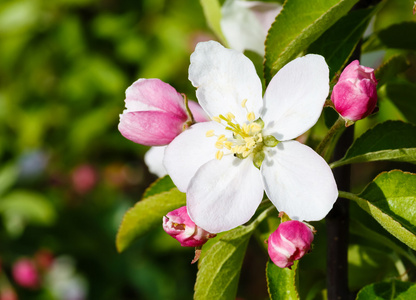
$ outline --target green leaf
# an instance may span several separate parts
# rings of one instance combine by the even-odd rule
[[[377,125],[373,128],[369,130],[359,137],[348,150],[344,157],[340,160],[330,164],[331,168],[335,168],[347,164],[363,162],[386,160],[416,163],[416,126],[400,121],[387,121]]]
[[[398,170],[393,171],[385,172],[380,174],[366,187],[362,193],[357,196],[346,192],[339,192],[340,197],[350,199],[354,201],[363,209],[367,212],[390,233],[404,243],[416,251],[416,214],[413,208],[416,207],[416,174],[409,173]]]
[[[295,299],[299,299],[299,295],[297,291],[296,286],[297,271],[298,261],[295,262],[291,270],[287,268],[281,268],[277,266],[269,260],[267,263],[266,270],[268,289],[269,294],[271,300],[285,299],[290,300]]]
[[[391,300],[395,299],[400,300],[407,300],[416,299],[416,284],[409,282],[404,282],[396,280],[393,280],[389,282],[382,282],[369,285],[360,290],[357,296],[356,300],[384,300],[382,299]]]
[[[368,40],[363,46],[363,51],[367,52],[372,51],[378,50],[381,48],[390,48],[412,50],[416,50],[416,39],[412,38],[416,35],[416,22],[404,22],[399,24],[395,24],[385,29],[381,30],[375,35]]]
[[[227,299],[234,300],[236,296],[238,281],[245,252],[250,238],[256,228],[267,216],[270,212],[275,211],[273,205],[260,214],[258,218],[253,221],[250,225],[238,227],[222,235],[215,244],[211,245],[200,262],[195,287],[194,299],[202,300],[221,299],[225,300]]]
[[[385,85],[386,91],[386,95],[394,104],[400,111],[409,122],[416,124],[416,97],[415,99],[416,91],[416,85],[412,83],[406,82],[391,82]]]
[[[158,179],[153,183],[146,189],[142,199],[147,198],[154,195],[171,190],[172,189],[176,187],[170,177],[167,175],[163,177]]]
[[[394,55],[387,61],[382,64],[375,72],[375,76],[378,81],[378,90],[382,86],[387,82],[391,80],[396,78],[398,74],[403,72],[408,69],[411,65],[410,61],[406,55]]]
[[[374,14],[376,8],[371,8],[369,9],[353,11],[339,20],[330,28],[325,32],[313,43],[309,47],[308,52],[323,55],[330,69],[330,78],[331,80],[340,69],[345,65],[365,31],[371,18]]]
[[[416,258],[412,253],[407,251],[408,247],[402,247],[396,242],[386,236],[375,231],[365,226],[365,225],[354,219],[350,220],[350,231],[351,233],[362,237],[373,242],[375,242],[382,246],[387,246],[398,254],[405,257],[416,267]]]
[[[170,185],[167,181],[167,176],[161,179],[149,189],[146,192],[147,197],[136,203],[134,207],[128,210],[124,216],[116,238],[116,246],[118,251],[121,252],[125,250],[134,240],[140,237],[159,224],[161,227],[162,221],[162,217],[171,211],[185,205],[186,201],[185,194],[181,192],[176,188],[172,188],[169,190],[163,192],[162,186],[166,188],[170,187]]]
[[[264,74],[267,82],[285,65],[303,51],[323,33],[335,23],[339,19],[349,11],[358,0],[323,0],[311,1],[307,3],[302,1],[293,1],[287,0],[283,8],[270,29],[266,41],[265,70]]]
[[[218,0],[200,0],[200,2],[204,12],[205,18],[207,21],[208,25],[213,31],[225,46],[227,46],[227,41],[223,35],[220,23],[222,15],[221,12],[221,6]]]

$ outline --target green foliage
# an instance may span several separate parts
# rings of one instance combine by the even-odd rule
[[[408,208],[416,206],[416,174],[408,173],[397,170],[388,172],[382,173],[378,176],[366,187],[362,193],[355,197],[346,197],[353,200],[376,220],[389,232],[411,248],[416,250],[416,216],[413,211]],[[340,196],[345,197],[344,193],[340,192]]]
[[[266,274],[267,278],[268,288],[270,299],[274,300],[283,299],[291,300],[300,299],[297,290],[297,273],[298,261],[295,262],[291,269],[287,268],[281,268],[277,266],[269,260],[266,267]]]
[[[264,74],[267,82],[285,65],[303,51],[323,33],[335,23],[339,19],[347,13],[358,0],[321,0],[306,3],[301,1],[286,1],[283,8],[270,29],[266,41],[265,69]]]
[[[204,11],[204,13],[207,23],[211,29],[222,42],[226,47],[227,43],[227,42],[222,32],[220,21],[221,21],[221,6],[218,0],[200,0],[201,5]]]
[[[416,41],[412,38],[408,38],[416,35],[416,22],[404,22],[400,24],[395,24],[385,29],[378,31],[377,35],[373,35],[366,43],[364,46],[364,51],[373,51],[382,48],[404,49],[409,50],[416,50]]]
[[[416,284],[409,282],[404,282],[396,280],[393,280],[389,282],[383,282],[372,284],[363,288],[358,294],[356,299],[359,300],[389,300],[398,299],[402,300],[413,299],[416,297]]]
[[[408,69],[412,65],[407,55],[399,54],[391,57],[378,68],[375,73],[376,78],[378,81],[378,90],[382,86],[387,82],[396,78],[398,74],[399,74]]]
[[[162,217],[171,211],[185,205],[185,194],[180,192],[176,187],[172,187],[172,185],[166,177],[153,184],[146,192],[142,200],[136,203],[134,207],[128,210],[125,214],[117,235],[116,241],[116,245],[119,252],[123,251],[136,239],[144,235],[151,229],[158,225],[162,225]]]
[[[407,82],[388,82],[385,87],[386,95],[395,105],[409,122],[416,124],[416,105],[415,107],[416,99],[411,95],[416,95],[416,84]]]
[[[369,8],[369,9],[353,11],[340,19],[331,27],[320,36],[316,41],[312,43],[308,49],[308,52],[323,55],[330,69],[330,80],[334,78],[335,74],[345,65],[361,38],[371,18],[374,14],[376,10],[375,8]]]
[[[410,162],[415,163],[416,161],[416,126],[399,121],[388,121],[377,125],[373,128],[369,130],[356,140],[341,160],[334,162],[330,165],[333,168],[352,163],[386,160]]]
[[[195,290],[194,299],[224,299],[235,299],[238,285],[238,281],[242,264],[249,239],[255,230],[274,208],[270,207],[264,211],[248,226],[241,226],[234,229],[221,236],[216,243],[210,245],[199,265],[199,269],[195,286]]]

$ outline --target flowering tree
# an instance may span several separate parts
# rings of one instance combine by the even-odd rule
[[[394,22],[386,27],[374,25],[391,3],[386,1],[330,0],[305,3],[301,1],[286,0],[284,6],[228,0],[221,6],[218,1],[201,0],[208,22],[220,41],[199,42],[190,58],[189,79],[195,89],[199,105],[158,79],[139,79],[126,90],[126,109],[120,117],[119,130],[127,138],[142,145],[155,146],[145,160],[161,178],[151,185],[137,204],[126,213],[117,236],[117,249],[122,252],[135,240],[163,221],[163,229],[185,247],[196,247],[194,262],[198,261],[198,272],[195,287],[195,299],[236,299],[240,270],[250,237],[263,241],[270,258],[265,270],[270,299],[326,298],[331,299],[414,299],[416,295],[415,274],[410,270],[416,266],[416,176],[414,167],[416,143],[415,112],[413,105],[415,88],[414,57],[415,43],[402,41],[401,32],[415,33],[414,22]],[[379,276],[363,276],[365,284],[358,285],[350,278],[367,272],[363,263],[360,270],[353,271],[351,257],[363,252],[382,258],[393,267]],[[326,288],[317,280],[309,279],[307,284],[302,282],[303,266],[307,270],[312,255],[326,266]],[[262,47],[255,43],[262,34],[265,17],[262,13],[277,15],[267,33],[262,73],[247,56],[263,55]],[[398,162],[371,179],[351,173],[352,164],[362,163],[355,171],[361,174],[368,163]],[[392,101],[407,123],[382,117],[383,102]],[[327,244],[326,255],[313,249],[322,247]],[[412,15],[413,3],[409,2],[406,13]],[[351,189],[351,177],[361,189]]]

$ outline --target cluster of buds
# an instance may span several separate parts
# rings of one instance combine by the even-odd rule
[[[313,231],[307,224],[294,220],[282,222],[278,227],[270,236],[268,240],[268,252],[271,259],[279,268],[291,268],[295,261],[300,259],[310,250],[314,237]]]
[[[350,124],[356,121],[364,118],[373,112],[377,103],[377,81],[374,74],[374,69],[359,65],[359,61],[355,60],[346,67],[341,74],[339,80],[333,89],[331,99],[337,112],[345,119],[347,124]]]

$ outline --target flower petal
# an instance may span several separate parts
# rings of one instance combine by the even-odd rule
[[[145,111],[160,111],[169,112],[176,115],[181,118],[186,118],[186,111],[183,97],[171,86],[158,79],[139,79],[130,86],[126,91],[126,97],[125,101],[126,105],[126,112]]]
[[[248,7],[244,6],[245,1],[227,0],[222,7],[221,12],[222,16],[221,21],[221,28],[224,35],[225,36],[230,47],[240,52],[244,52],[244,50],[252,50],[264,56],[264,42],[266,38],[267,30],[262,27],[256,16]]]
[[[118,128],[121,134],[128,139],[136,143],[148,146],[159,146],[169,144],[176,136],[182,132],[183,128],[183,124],[186,120],[181,119],[173,114],[160,111],[140,111],[138,112],[124,112],[120,117],[120,121]]]
[[[197,102],[190,100],[189,99],[188,104],[189,108],[191,111],[196,122],[206,122],[211,120],[202,108]]]
[[[266,158],[261,167],[261,171],[266,193],[269,198],[279,211],[285,212],[291,219],[298,220],[315,221],[323,219],[331,209],[338,196],[338,190],[331,170],[325,160],[310,148],[296,141],[288,141],[280,143],[266,154]]]
[[[148,168],[151,173],[157,175],[158,177],[162,177],[168,174],[163,164],[164,153],[166,148],[166,146],[160,146],[158,147],[152,147],[148,150],[144,156],[144,161]]]
[[[214,130],[216,134],[224,134],[229,135],[230,133],[225,130],[225,128],[216,122],[204,122],[192,125],[191,127],[183,132],[170,143],[165,151],[164,165],[171,178],[180,191],[185,192],[191,179],[200,167],[208,161],[215,159],[215,154],[218,149],[214,147],[217,140],[216,136],[206,137],[206,132],[210,130]]]
[[[298,58],[289,63],[278,72],[272,79],[265,93],[264,98],[266,110],[262,118],[266,125],[264,132],[275,136],[278,140],[283,141],[292,139],[302,134],[312,127],[317,121],[322,111],[327,96],[329,91],[329,69],[323,57],[319,55],[310,54],[303,57]]]
[[[263,196],[263,186],[259,170],[254,166],[251,159],[238,159],[231,155],[227,155],[220,160],[212,160],[202,166],[197,172],[189,185],[187,193],[187,204],[188,212],[192,220],[200,227],[212,233],[217,233],[231,229],[247,222],[252,217],[261,201]]]
[[[213,41],[208,42],[202,42],[197,45],[195,51],[191,56],[191,64],[189,68],[189,79],[197,89],[196,94],[200,104],[211,118],[220,114],[233,113],[239,123],[246,121],[246,117],[247,111],[240,104],[247,98],[246,106],[249,111],[253,111],[258,117],[258,112],[262,106],[262,85],[252,62],[240,52],[225,48],[218,43]]]

